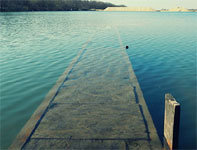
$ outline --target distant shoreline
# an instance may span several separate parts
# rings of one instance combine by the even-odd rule
[[[181,13],[185,12],[183,13],[187,12],[190,13],[188,12],[192,13],[190,12],[197,12],[197,10],[193,11],[194,10],[186,11],[164,11],[160,10],[150,11],[142,11],[144,10],[138,11],[133,10],[127,11],[123,11],[113,10],[107,11],[103,9],[98,9],[100,10],[52,10],[54,11],[50,10],[36,10],[32,11],[28,10],[24,11],[0,11],[0,13],[4,13],[19,12],[165,12],[163,13],[168,12],[175,12],[173,13],[177,12],[175,13],[181,12],[179,13],[183,12]]]
[[[170,9],[162,9],[158,10],[148,7],[108,7],[102,11],[124,11],[139,12],[197,12],[197,9],[189,9],[182,7],[178,7]]]
[[[130,7],[123,5],[116,5],[108,2],[104,2],[96,0],[47,0],[0,0],[0,12],[17,12],[46,11],[132,11],[149,12],[147,11],[156,12],[197,12],[197,8],[195,9],[188,9],[183,7],[179,7],[168,9],[164,8],[159,10],[149,7]]]
[[[97,11],[114,12],[197,12],[197,9],[188,9],[183,7],[179,7],[168,9],[154,9],[150,7],[127,7],[122,5],[120,6],[115,5],[115,6],[106,7],[102,8],[91,8],[87,9],[83,8],[74,8],[70,7],[66,9],[53,9],[45,8],[43,7],[38,9],[32,8],[24,9],[22,8],[19,10],[12,8],[6,8],[2,6],[0,8],[0,12],[48,12],[46,11],[51,12],[59,11],[61,12],[65,11],[69,12],[76,11]],[[110,3],[101,3],[105,5],[110,5]],[[111,5],[113,5],[112,3]]]
[[[0,5],[0,12],[14,12],[33,11],[86,11],[97,10],[102,9],[103,10],[108,7],[126,7],[123,5],[117,5],[110,3],[94,0],[85,0],[87,1],[81,0],[65,0],[67,1],[59,0],[3,0],[3,1],[1,0]]]
[[[154,11],[116,11],[118,10],[114,11],[105,11],[104,9],[100,10],[102,9],[98,10],[53,10],[55,11],[47,10],[42,10],[28,11],[30,10],[22,11],[0,11],[0,13],[7,13],[22,12],[165,12],[163,13],[167,12],[178,13],[178,12],[183,13],[188,13],[186,12],[190,13],[192,12],[196,13],[197,11],[162,11],[158,10]]]

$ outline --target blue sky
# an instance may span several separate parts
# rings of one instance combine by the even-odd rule
[[[192,8],[196,8],[197,10],[197,0],[101,0],[99,1],[110,2],[114,4],[122,4],[133,7],[151,7],[156,9],[167,8],[174,8],[180,6],[178,7]]]

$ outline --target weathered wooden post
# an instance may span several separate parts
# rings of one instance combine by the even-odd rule
[[[178,149],[178,141],[179,131],[180,113],[180,105],[171,94],[165,94],[165,108],[164,125],[164,138],[165,142],[169,148],[171,150]]]

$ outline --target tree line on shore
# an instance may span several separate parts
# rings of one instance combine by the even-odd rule
[[[125,7],[122,5],[115,5],[111,3],[101,2],[102,1],[88,0],[0,0],[0,10],[1,12],[18,11],[70,11],[89,10],[100,9],[104,9],[108,7]]]

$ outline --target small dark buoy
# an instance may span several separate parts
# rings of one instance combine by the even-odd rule
[[[130,46],[126,46],[126,49],[130,48],[128,47]]]

